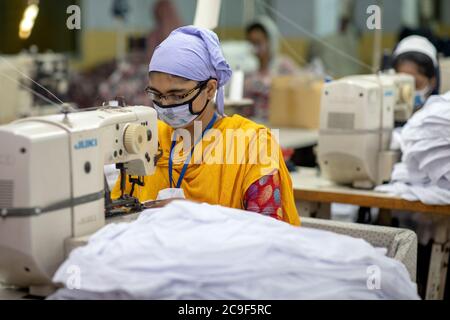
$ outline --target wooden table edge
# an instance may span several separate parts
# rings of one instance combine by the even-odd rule
[[[349,194],[327,191],[315,191],[299,189],[294,189],[294,198],[298,201],[303,201],[327,203],[339,203],[357,205],[367,207],[376,207],[382,209],[398,210],[437,214],[450,216],[450,205],[439,206],[437,205],[427,205],[417,201],[409,201],[399,198],[380,197],[365,195]]]

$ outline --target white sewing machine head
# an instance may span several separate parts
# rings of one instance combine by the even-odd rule
[[[122,163],[128,174],[140,176],[151,175],[155,169],[158,148],[157,115],[152,108],[141,106],[134,107],[106,107],[91,111],[23,119],[0,128],[0,281],[22,287],[39,287],[50,285],[52,276],[66,256],[65,243],[70,238],[91,234],[105,225],[105,193],[104,164]]]
[[[318,155],[320,167],[325,177],[340,184],[352,184],[356,187],[370,188],[385,181],[389,180],[393,165],[399,160],[399,152],[388,151],[395,120],[404,122],[411,116],[414,103],[414,78],[406,74],[387,74],[352,76],[328,83],[324,86],[321,103],[320,130],[319,138]]]

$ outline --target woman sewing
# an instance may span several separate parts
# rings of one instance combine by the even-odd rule
[[[224,104],[223,87],[231,77],[231,71],[222,54],[218,37],[214,32],[192,26],[177,28],[156,49],[149,65],[149,85],[146,90],[152,100],[159,117],[158,126],[158,136],[162,155],[157,164],[156,171],[153,175],[144,177],[144,186],[133,186],[128,180],[125,192],[129,194],[133,190],[133,195],[143,202],[150,200],[184,198],[194,201],[253,211],[296,225],[300,224],[293,197],[292,183],[278,145],[271,149],[269,162],[248,161],[252,153],[261,145],[261,141],[266,141],[268,146],[273,146],[275,141],[270,131],[264,127],[238,115],[228,117],[224,115]],[[248,134],[243,145],[237,143],[235,139],[227,139],[227,135],[241,132]],[[218,154],[212,154],[210,150],[223,151],[222,161],[210,161]],[[111,196],[116,199],[122,194],[117,182]],[[241,154],[241,158],[233,156],[230,162],[230,154]],[[182,152],[186,145],[190,146],[186,152]],[[203,155],[199,160],[198,154]]]
[[[405,38],[399,42],[393,54],[393,61],[392,65],[396,72],[409,74],[414,77],[416,86],[414,111],[420,110],[425,103],[429,96],[439,94],[439,67],[437,51],[434,45],[424,37],[414,35]]]

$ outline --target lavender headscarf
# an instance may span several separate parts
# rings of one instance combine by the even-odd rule
[[[203,81],[213,77],[218,80],[218,89],[216,99],[217,108],[219,113],[223,115],[224,111],[224,94],[223,87],[230,79],[232,72],[222,53],[218,37],[215,33],[207,29],[193,26],[184,26],[173,31],[155,50],[150,62],[149,68],[149,72],[156,71],[170,74],[182,77],[196,81]]]

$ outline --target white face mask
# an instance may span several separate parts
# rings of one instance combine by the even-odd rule
[[[170,126],[175,129],[186,127],[203,113],[209,103],[210,100],[208,99],[205,104],[201,111],[194,113],[192,104],[202,91],[202,89],[190,100],[181,104],[169,105],[163,106],[153,101],[155,110],[157,111],[159,118]]]

